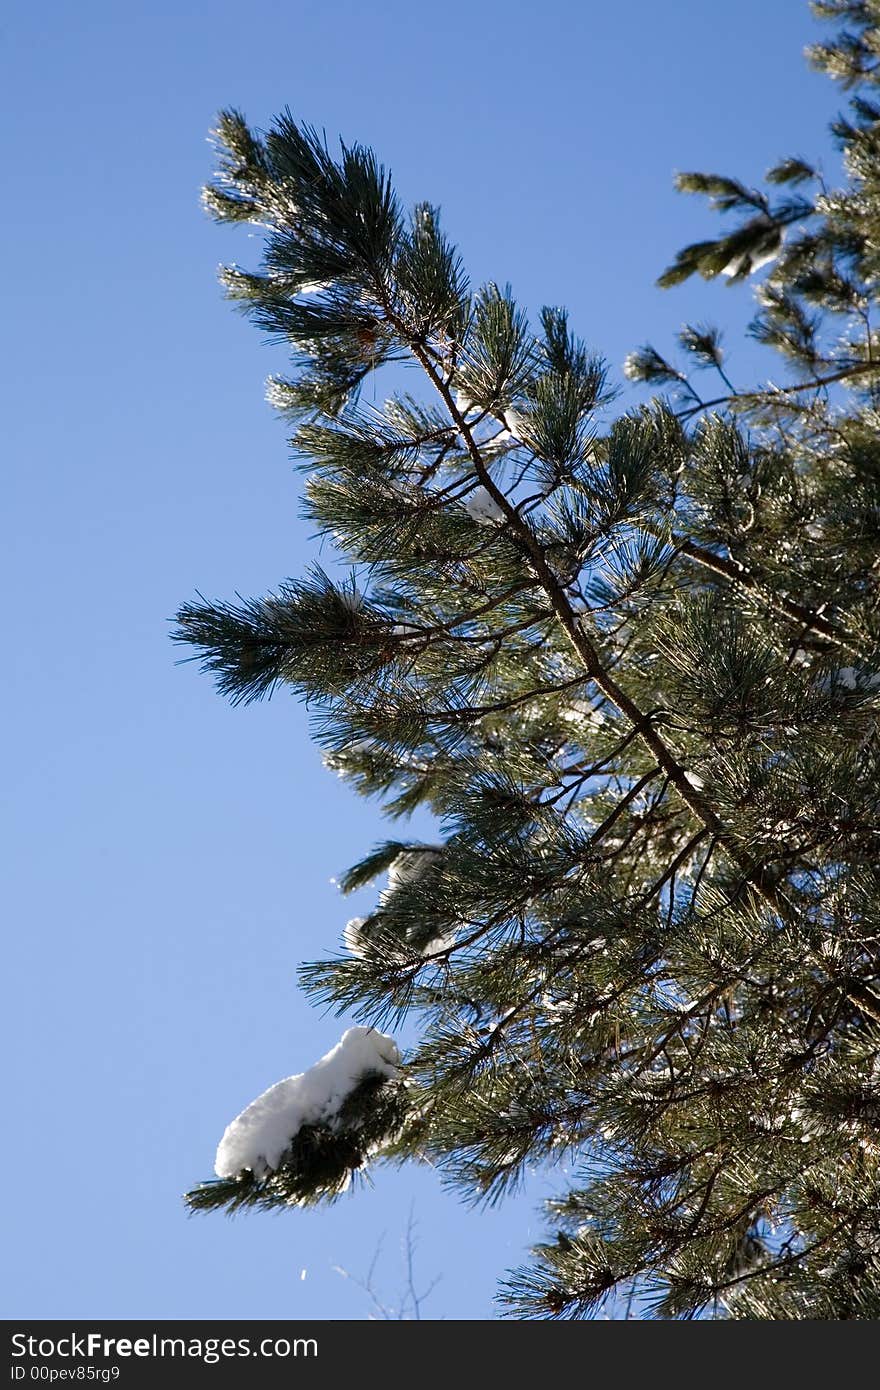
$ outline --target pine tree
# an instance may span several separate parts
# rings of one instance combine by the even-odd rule
[[[832,126],[844,158],[839,188],[799,157],[775,165],[761,190],[721,175],[683,174],[680,189],[705,196],[736,225],[681,252],[659,283],[671,287],[693,274],[744,282],[761,270],[752,336],[781,356],[785,383],[734,388],[716,329],[694,325],[681,333],[682,367],[650,346],[629,357],[625,374],[657,390],[648,404],[616,414],[605,364],[572,334],[564,309],[544,308],[534,329],[507,287],[472,289],[434,208],[423,203],[406,219],[382,165],[358,144],[332,154],[321,135],[284,113],[263,136],[232,111],[218,122],[219,173],[204,197],[217,220],[251,222],[266,232],[261,270],[226,269],[225,288],[262,330],[292,349],[292,374],[269,385],[306,469],[305,514],[333,540],[352,577],[337,580],[317,570],[253,601],[185,603],[176,628],[233,703],[260,699],[287,685],[308,701],[329,763],[395,819],[425,807],[437,818],[437,844],[387,840],[346,874],[345,890],[390,874],[372,915],[348,924],[345,950],[301,970],[313,997],[372,1025],[417,1020],[421,1042],[406,1059],[404,1086],[365,1079],[354,1125],[322,1136],[330,1158],[311,1135],[262,1183],[250,1172],[189,1194],[194,1206],[289,1201],[333,1191],[342,1143],[372,1118],[368,1149],[396,1159],[428,1155],[463,1192],[492,1200],[514,1186],[526,1165],[567,1156],[576,1180],[548,1209],[549,1239],[501,1287],[507,1313],[526,1318],[590,1316],[628,1292],[642,1316],[824,1319],[880,1317],[880,393],[880,0],[822,0],[812,8],[838,28],[811,60],[850,90],[848,114]],[[426,391],[365,405],[358,392],[368,377],[397,360],[420,366]],[[700,394],[694,370],[711,370],[719,389]]]

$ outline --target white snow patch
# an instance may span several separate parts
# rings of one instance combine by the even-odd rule
[[[443,852],[441,847],[427,847],[403,851],[389,864],[387,888],[380,893],[380,902],[384,903],[393,892],[403,885],[416,881],[439,860]]]
[[[398,638],[402,638],[412,636],[419,636],[424,635],[423,629],[407,623],[398,623],[393,625],[391,631],[391,635]]]
[[[852,668],[845,668],[851,679],[858,683],[858,678],[870,689],[876,689],[880,684],[880,673],[875,673],[857,672]]]
[[[342,588],[337,591],[338,597],[341,603],[352,612],[357,612],[364,607],[364,595],[356,588]]]
[[[354,955],[358,956],[362,955],[362,929],[366,920],[366,917],[354,917],[347,922],[343,930],[343,942],[346,948]]]
[[[220,1178],[234,1178],[247,1168],[259,1179],[277,1167],[286,1149],[302,1127],[320,1123],[334,1127],[341,1107],[348,1096],[366,1076],[377,1073],[391,1080],[398,1076],[401,1054],[393,1038],[370,1028],[358,1026],[347,1030],[333,1049],[306,1071],[278,1082],[253,1101],[227,1127],[217,1149],[215,1172]]]
[[[569,706],[560,711],[560,718],[565,722],[573,724],[580,724],[587,723],[595,727],[602,727],[606,722],[606,718],[601,710],[594,709],[587,700],[574,699]]]
[[[508,445],[517,443],[510,430],[505,428],[485,439],[478,441],[481,451],[485,454],[495,454],[507,449]]]
[[[375,752],[376,746],[371,739],[360,739],[340,749],[327,751],[322,754],[322,763],[329,770],[336,773],[339,778],[344,779],[352,775],[357,770],[345,764],[344,759],[346,754]]]
[[[562,1018],[573,1013],[577,1005],[577,999],[555,998],[550,992],[544,992],[541,997],[541,1005],[546,1015],[550,1018]]]
[[[269,376],[266,381],[265,390],[265,398],[268,404],[277,410],[283,410],[290,405],[289,389],[283,379],[273,376]]]
[[[816,688],[826,692],[836,686],[851,690],[863,688],[870,690],[876,689],[880,684],[880,673],[871,673],[850,666],[839,669],[831,675],[822,676],[816,683]]]
[[[419,949],[421,955],[427,957],[437,955],[452,949],[455,945],[458,937],[458,928],[454,927],[444,931],[442,931],[428,939]]]
[[[699,791],[703,790],[705,786],[705,781],[697,774],[685,769],[684,776],[688,783],[695,789]]]
[[[743,272],[749,275],[753,274],[759,269],[773,261],[778,257],[782,248],[782,238],[780,237],[776,245],[762,252],[748,251],[736,254],[721,271],[724,276],[732,277]],[[764,218],[768,226],[772,225],[769,219]]]
[[[388,868],[387,887],[379,893],[379,905],[387,905],[397,890],[404,885],[415,882],[435,866],[439,866],[443,853],[443,847],[427,847],[405,851],[398,855]],[[444,931],[440,930],[431,936],[420,947],[414,947],[422,956],[428,956],[451,949],[455,944],[459,928],[454,926]],[[407,943],[413,945],[411,937],[420,935],[417,931],[407,931]]]
[[[474,403],[466,393],[462,389],[457,389],[454,397],[456,408],[462,416],[467,416],[468,413],[475,409]]]
[[[508,430],[511,436],[520,440],[523,438],[523,432],[527,425],[526,417],[510,407],[506,407],[504,411],[504,419]]]
[[[492,525],[502,523],[505,519],[504,514],[501,508],[484,487],[479,486],[463,500],[463,506],[474,521],[481,525]]]

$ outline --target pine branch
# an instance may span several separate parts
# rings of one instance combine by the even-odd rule
[[[504,492],[495,485],[463,413],[459,409],[450,387],[437,369],[425,345],[414,337],[386,303],[386,311],[397,332],[406,338],[408,345],[444,402],[466,444],[477,478],[499,510],[532,566],[553,607],[565,635],[580,658],[589,677],[610,702],[625,716],[702,826],[725,850],[744,878],[772,910],[787,920],[791,920],[791,907],[781,893],[778,878],[744,852],[705,797],[696,790],[685,769],[652,723],[603,666],[597,650],[584,632],[582,622],[547,563],[537,537]],[[880,999],[860,980],[848,980],[846,995],[862,1013],[880,1023]],[[824,971],[827,964],[814,957]]]
[[[328,765],[397,816],[425,806],[440,821],[442,844],[387,840],[347,873],[346,888],[389,874],[372,912],[347,923],[339,956],[303,968],[302,979],[320,1001],[369,1021],[418,1016],[421,1038],[406,1070],[418,1097],[393,1135],[345,1125],[305,1126],[271,1175],[258,1149],[225,1149],[257,1167],[191,1193],[193,1209],[275,1206],[334,1197],[377,1147],[388,1158],[425,1153],[476,1198],[494,1201],[536,1163],[570,1153],[580,1182],[549,1208],[558,1236],[510,1289],[526,1316],[587,1316],[621,1288],[638,1316],[689,1317],[722,1298],[731,1317],[870,1316],[880,1305],[876,1116],[880,1100],[880,998],[877,971],[878,604],[876,266],[878,175],[874,0],[822,0],[853,31],[829,46],[822,61],[861,88],[835,130],[846,151],[847,186],[831,190],[805,159],[780,160],[766,178],[776,193],[712,175],[687,175],[681,185],[745,219],[731,234],[686,248],[667,276],[743,279],[772,260],[751,335],[798,366],[793,386],[736,390],[715,329],[685,325],[678,341],[694,366],[717,372],[729,395],[710,400],[652,347],[632,355],[626,373],[679,395],[680,417],[661,401],[599,427],[608,396],[604,365],[569,332],[564,311],[545,308],[537,337],[507,288],[471,291],[433,208],[421,204],[407,225],[375,156],[355,145],[333,160],[324,141],[286,116],[260,138],[233,112],[220,125],[226,152],[208,202],[217,217],[269,227],[261,273],[229,270],[226,288],[266,329],[290,342],[296,377],[272,388],[277,405],[299,422],[294,445],[308,461],[307,512],[353,567],[348,586],[318,575],[261,600],[185,607],[180,628],[233,699],[259,698],[282,680],[309,700]],[[382,361],[416,360],[437,398],[432,407],[405,395],[374,409],[356,406],[357,388]],[[729,409],[690,434],[679,421],[721,405]],[[812,182],[814,202],[790,193]]]
[[[806,630],[826,638],[858,657],[862,655],[852,632],[827,619],[824,615],[773,591],[737,562],[718,555],[695,542],[679,536],[673,536],[672,541],[678,551],[703,566],[729,579],[739,587],[758,594],[766,600],[774,610],[798,623]]]
[[[411,340],[410,345],[432,383],[442,398],[466,444],[480,483],[503,514],[508,526],[526,555],[549,599],[563,631],[582,662],[587,674],[609,701],[625,715],[675,786],[684,801],[713,834],[725,842],[723,827],[711,808],[696,792],[687,778],[684,767],[676,760],[650,721],[612,678],[603,665],[596,649],[583,631],[580,615],[576,614],[565,592],[547,563],[537,538],[504,493],[495,485],[464,416],[459,411],[451,391],[432,363],[428,354],[419,342]],[[397,321],[398,330],[406,329]]]
[[[364,1076],[343,1103],[333,1124],[306,1124],[299,1129],[276,1167],[258,1178],[249,1168],[232,1178],[215,1178],[186,1193],[184,1200],[191,1213],[221,1209],[232,1215],[247,1209],[269,1210],[294,1206],[305,1206],[334,1199],[348,1189],[354,1175],[362,1173],[377,1150],[388,1147],[404,1124],[411,1099],[403,1082],[391,1082],[379,1074]]]
[[[873,361],[850,364],[824,376],[816,375],[813,379],[781,386],[775,385],[752,391],[731,392],[699,403],[681,412],[679,418],[686,419],[698,413],[735,402],[740,406],[753,402],[763,404],[768,397],[780,398],[810,391],[817,392],[836,383],[861,376],[871,376],[880,373],[880,363]]]

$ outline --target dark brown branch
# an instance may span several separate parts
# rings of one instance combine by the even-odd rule
[[[763,389],[745,392],[735,392],[706,401],[688,408],[681,412],[678,418],[687,418],[704,410],[727,404],[731,401],[760,403],[787,395],[793,395],[809,391],[817,391],[841,381],[857,376],[877,373],[879,365],[875,362],[852,364],[824,377],[817,377],[812,380],[791,384],[787,386],[769,386]]]
[[[677,537],[675,543],[678,551],[699,564],[727,578],[740,587],[760,594],[774,610],[800,624],[806,629],[812,631],[841,646],[856,656],[860,654],[854,635],[841,625],[832,622],[821,614],[784,596],[779,595],[764,587],[754,575],[737,562],[720,556],[694,542]]]

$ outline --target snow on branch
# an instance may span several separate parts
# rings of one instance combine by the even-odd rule
[[[298,1205],[337,1195],[349,1186],[353,1172],[361,1168],[400,1126],[403,1116],[403,1092],[400,1051],[392,1038],[371,1028],[359,1026],[348,1029],[334,1048],[309,1069],[278,1082],[249,1104],[227,1127],[218,1146],[215,1167],[218,1181],[206,1183],[187,1194],[186,1201],[193,1211],[225,1205],[231,1212],[244,1206]]]

